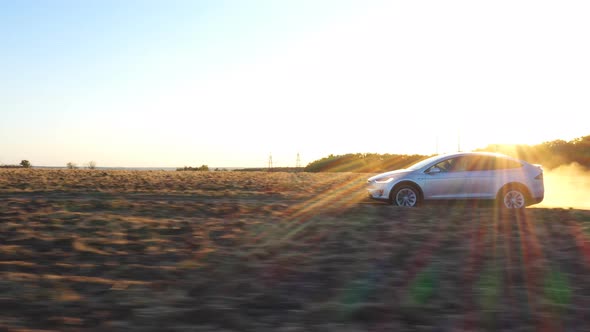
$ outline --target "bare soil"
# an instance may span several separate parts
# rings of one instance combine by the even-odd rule
[[[423,331],[582,331],[590,329],[590,210],[528,208],[522,211],[504,211],[470,204],[432,205],[416,209],[399,208],[367,201],[363,189],[367,174],[318,174],[223,172],[179,172],[0,169],[0,331]]]

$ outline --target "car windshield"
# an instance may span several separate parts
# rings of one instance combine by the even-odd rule
[[[440,159],[441,155],[437,155],[418,162],[406,168],[409,170],[416,170],[420,169],[434,161]]]

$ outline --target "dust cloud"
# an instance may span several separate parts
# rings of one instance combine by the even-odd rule
[[[564,165],[550,170],[544,169],[545,199],[539,204],[533,207],[567,208],[584,209],[590,210],[590,171],[577,163],[573,163],[568,165]]]

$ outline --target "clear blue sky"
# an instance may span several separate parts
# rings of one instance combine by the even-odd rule
[[[440,153],[456,149],[458,135],[465,150],[493,143],[534,143],[561,138],[568,139],[590,134],[590,81],[589,4],[585,1],[286,1],[0,1],[0,165],[29,160],[35,165],[64,165],[70,161],[82,164],[94,159],[100,166],[264,166],[271,152],[276,166],[293,166],[299,152],[304,164],[332,153],[364,152],[395,153],[435,153],[437,139]]]

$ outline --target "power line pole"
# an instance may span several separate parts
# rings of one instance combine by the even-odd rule
[[[439,137],[437,134],[436,139],[436,155],[440,154],[439,153]]]

